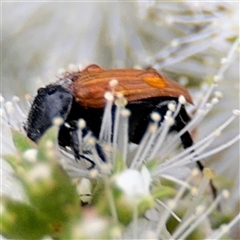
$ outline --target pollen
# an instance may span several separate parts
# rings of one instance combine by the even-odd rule
[[[214,172],[215,171],[209,168],[204,168],[203,171],[204,176],[208,179],[212,179],[216,177],[216,173]]]

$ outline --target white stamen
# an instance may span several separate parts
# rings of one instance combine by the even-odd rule
[[[228,224],[224,224],[216,231],[214,231],[212,235],[208,237],[209,240],[212,239],[221,239],[225,233],[230,232],[231,228],[237,224],[239,224],[240,218],[240,214],[237,214],[233,220],[229,223]]]
[[[131,163],[130,167],[131,169],[136,168],[138,164],[142,164],[142,160],[143,161],[146,154],[150,148],[151,147],[151,143],[154,139],[155,134],[152,132],[151,131],[151,125],[157,123],[153,123],[149,125],[146,132],[143,136],[134,157]]]
[[[114,97],[112,93],[108,91],[104,94],[104,98],[107,100],[106,105],[104,111],[102,123],[100,132],[99,137],[100,142],[105,142],[108,144],[112,143],[111,142],[112,128],[112,108]]]
[[[167,117],[165,120],[165,121],[167,125],[168,127],[169,125],[169,127],[173,125],[175,121],[174,122],[174,118],[170,117]]]
[[[117,140],[119,151],[121,152],[122,156],[124,162],[126,162],[128,150],[128,140],[129,122],[129,117],[131,113],[128,109],[122,109],[120,113],[119,123],[118,136],[117,134],[118,139]]]
[[[186,239],[186,238],[203,220],[218,206],[219,202],[221,199],[221,195],[218,195],[218,196],[209,207],[208,209],[204,209],[203,210],[204,206],[200,206],[196,208],[196,212],[198,215],[196,219],[195,217],[195,221],[192,221],[191,224],[187,225],[189,226],[186,230],[186,227],[182,232],[175,236],[175,234],[174,233],[174,238],[177,239]]]
[[[195,161],[207,158],[229,147],[235,143],[240,140],[240,135],[237,135],[237,136],[223,144],[209,151],[198,156],[194,157],[194,161],[197,160]]]
[[[165,115],[164,117],[167,118],[172,116],[172,111],[168,110]]]
[[[124,106],[125,105],[120,104],[116,104],[115,118],[114,122],[113,137],[113,155],[112,153],[113,157],[112,162],[114,165],[115,161],[117,149],[117,146],[120,133],[120,113]],[[116,102],[118,100],[117,98]]]
[[[159,155],[159,150],[161,147],[163,143],[166,138],[168,131],[169,133],[169,129],[174,123],[174,119],[171,117],[165,117],[165,120],[159,128],[156,134],[157,137],[154,142],[155,142],[153,149],[151,151],[149,158],[150,159],[154,158],[158,153]]]
[[[171,215],[179,222],[181,222],[181,218],[177,216],[177,214],[173,211],[171,210],[173,209],[175,204],[173,202],[173,206],[172,204],[168,202],[168,205],[165,204],[159,200],[157,200],[157,203],[164,207],[167,211],[170,211]]]

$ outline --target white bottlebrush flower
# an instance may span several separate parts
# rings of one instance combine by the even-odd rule
[[[14,152],[14,147],[8,125],[23,132],[22,125],[26,118],[29,101],[25,104],[20,103],[24,110],[19,109],[19,99],[15,97],[10,100],[12,95],[22,95],[29,91],[33,96],[37,88],[48,82],[52,82],[58,69],[72,62],[83,63],[76,68],[95,62],[107,67],[131,67],[135,65],[142,66],[150,65],[179,78],[180,82],[193,86],[205,81],[216,80],[214,84],[200,90],[192,90],[195,103],[194,107],[189,107],[189,112],[193,114],[193,119],[185,130],[198,129],[196,141],[192,148],[181,151],[177,148],[179,135],[169,139],[165,134],[174,119],[174,109],[170,106],[171,115],[166,122],[166,129],[160,135],[158,139],[158,148],[152,149],[154,131],[147,132],[149,139],[132,149],[127,144],[124,133],[126,126],[122,126],[122,134],[118,136],[118,147],[128,165],[126,172],[134,172],[141,175],[138,169],[145,164],[145,160],[157,156],[161,156],[157,168],[150,172],[152,179],[166,178],[185,186],[187,172],[185,166],[189,163],[199,160],[211,159],[211,167],[216,170],[218,175],[224,176],[235,184],[230,194],[230,198],[224,203],[224,210],[231,210],[239,199],[238,193],[239,185],[239,159],[237,142],[239,137],[236,132],[238,128],[238,120],[234,119],[240,113],[235,109],[239,108],[238,98],[239,60],[235,53],[237,44],[230,50],[230,46],[238,36],[239,3],[217,2],[197,2],[185,1],[180,3],[151,1],[144,3],[140,1],[135,3],[108,2],[82,3],[55,3],[37,2],[33,3],[13,2],[6,2],[2,3],[3,35],[3,94],[8,100],[1,98],[2,108],[1,113],[3,121],[2,126],[3,146],[2,150],[3,154]],[[112,164],[102,164],[97,155],[92,154],[96,162],[95,169],[88,170],[84,161],[76,162],[70,153],[66,153],[61,162],[72,177],[100,178],[104,176],[111,176]],[[151,222],[142,236],[150,239],[159,238],[184,238],[187,232],[185,223],[192,218],[187,218],[172,235],[164,228],[169,214],[174,215],[174,207],[166,206],[165,218],[157,215],[156,220],[163,220],[161,225]],[[8,195],[21,196],[20,191],[11,190],[16,188],[11,170],[3,162],[3,171],[4,181],[2,191]],[[239,223],[239,214],[228,224],[206,235],[208,239],[218,239],[226,232],[231,232],[233,227]],[[136,222],[136,217],[129,231],[123,234],[124,238],[136,238],[138,229],[144,229],[147,223],[140,220]],[[116,153],[116,145],[110,147],[101,143],[108,156]],[[199,210],[196,214],[200,219],[205,219],[207,210],[195,207]],[[86,147],[90,145],[94,154],[94,139],[90,138],[85,142]],[[130,113],[123,112],[122,119],[126,122]],[[33,155],[26,152],[26,159],[34,159]],[[106,124],[102,127],[107,135],[109,130]],[[69,71],[75,70],[75,65],[69,65]],[[218,89],[222,91],[223,99],[221,99]],[[191,150],[195,151],[199,156],[192,155]],[[190,230],[196,229],[197,223]],[[12,18],[10,12],[16,17]],[[85,222],[88,226],[91,222]],[[40,80],[39,75],[44,79]],[[176,201],[174,205],[180,203]]]
[[[239,134],[231,140],[218,148],[204,152],[211,144],[215,138],[220,136],[221,132],[239,115],[239,110],[234,110],[232,115],[203,139],[197,142],[191,147],[183,151],[178,152],[177,148],[180,134],[197,126],[200,121],[204,120],[205,115],[211,110],[218,101],[217,94],[209,101],[211,94],[215,87],[215,83],[207,90],[207,94],[204,94],[195,110],[194,116],[192,120],[183,131],[166,141],[168,131],[173,123],[177,113],[182,105],[187,104],[183,96],[179,96],[179,102],[177,106],[169,105],[169,110],[165,117],[163,126],[157,129],[156,124],[161,118],[156,114],[152,114],[153,124],[148,129],[142,141],[139,145],[132,160],[126,159],[127,164],[129,164],[129,168],[120,173],[115,176],[116,183],[130,201],[135,202],[133,201],[151,195],[150,186],[153,177],[155,179],[164,178],[182,184],[177,178],[176,170],[194,161],[201,160],[233,144],[239,139]],[[83,164],[84,160],[78,162],[74,161],[72,155],[65,153],[65,157],[62,160],[63,167],[67,170],[72,177],[86,177],[93,178],[111,175],[112,168],[116,162],[115,154],[118,147],[124,149],[127,143],[127,139],[120,135],[126,134],[128,116],[122,108],[118,129],[114,133],[118,135],[112,139],[117,139],[109,149],[110,152],[108,162],[106,163],[101,162],[95,148],[95,140],[91,136],[87,139],[82,139],[84,146],[84,141],[88,141],[86,146],[91,146],[92,158],[96,165],[91,171]],[[192,232],[207,216],[217,205],[225,194],[220,194],[208,209],[204,210],[204,206],[198,205],[202,192],[200,190],[199,198],[192,203],[191,212],[187,214],[193,222],[192,227],[185,231],[186,228],[189,224],[189,220],[183,224],[179,224],[179,230],[170,234],[165,228],[165,224],[169,216],[171,215],[178,204],[180,194],[177,195],[176,201],[171,203],[166,209],[165,218],[159,218],[159,224],[157,224],[157,231],[153,233],[151,230],[153,225],[157,223],[152,223],[144,234],[148,236],[156,235],[156,237],[170,236],[183,238]],[[109,137],[111,126],[108,119],[112,119],[111,115],[103,121],[102,130],[99,141],[105,150],[109,145]],[[143,166],[147,161],[157,157],[159,164],[150,172]],[[7,122],[15,122],[10,119],[14,116],[8,114],[9,109],[3,104],[3,119]],[[133,221],[133,236],[136,237],[138,230],[142,225],[138,223],[136,214]],[[36,177],[44,176],[47,171],[41,171],[36,168]],[[111,104],[106,105],[104,116],[108,116],[109,110],[111,110]],[[86,126],[81,120],[79,123],[79,131]],[[168,175],[169,170],[175,171],[174,178]],[[206,188],[208,181],[204,182],[202,191]],[[113,102],[113,98],[107,97],[107,101]],[[126,156],[131,151],[126,148]],[[137,170],[140,166],[142,168],[141,173]],[[198,208],[200,209],[198,213],[194,212]],[[188,185],[183,184],[183,189]],[[117,107],[124,107],[121,104]],[[11,107],[10,112],[14,112]],[[16,124],[15,129],[20,124]],[[185,193],[182,189],[181,194]]]

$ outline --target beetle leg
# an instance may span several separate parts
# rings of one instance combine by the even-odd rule
[[[71,135],[70,142],[70,146],[74,154],[74,156],[76,160],[77,161],[81,159],[81,158],[86,160],[87,161],[91,163],[91,166],[88,168],[90,169],[94,168],[95,164],[94,161],[93,161],[84,155],[79,153],[80,144],[79,141],[78,134],[78,130],[79,129],[75,128],[71,130],[70,135]]]
[[[84,159],[92,164],[92,165],[90,168],[90,169],[94,167],[95,165],[94,161],[93,161],[84,155],[79,153],[79,149],[80,145],[78,135],[78,130],[76,126],[72,123],[68,123],[69,126],[66,126],[66,124],[63,124],[60,129],[59,131],[58,138],[58,143],[61,147],[65,148],[68,146],[70,147],[76,160],[77,161],[82,159],[80,158]]]
[[[64,148],[68,145],[71,149],[76,160],[77,161],[81,160],[81,158],[91,163],[92,167],[91,165],[89,168],[90,169],[94,168],[95,164],[96,163],[85,155],[90,154],[91,154],[91,151],[83,151],[83,154],[80,154],[79,150],[80,146],[81,143],[79,142],[78,133],[78,129],[74,123],[73,122],[66,124],[69,126],[63,125],[60,129],[58,139],[59,145],[63,147]],[[99,157],[100,157],[103,162],[106,162],[106,157],[102,148],[97,142],[95,146],[95,147]],[[87,135],[88,131],[86,128],[82,133],[83,137]]]
[[[182,108],[177,118],[179,118],[180,119],[176,119],[177,123],[176,130],[179,131],[184,127],[185,127],[187,123],[184,121],[186,118],[187,113],[186,112],[185,108]],[[193,141],[191,136],[189,132],[187,130],[181,137],[181,139],[183,146],[185,149],[192,146],[193,145]],[[216,199],[217,195],[217,190],[215,186],[214,185],[212,180],[211,179],[209,183],[210,185],[211,191],[214,199]],[[196,163],[201,172],[203,172],[204,166],[201,161],[196,161]]]
[[[218,191],[217,193],[217,189],[214,184],[212,180],[211,179],[209,183],[210,185],[211,191],[213,195],[213,198],[216,199]],[[196,163],[198,167],[201,171],[202,172],[203,172],[204,166],[200,161],[197,161]]]

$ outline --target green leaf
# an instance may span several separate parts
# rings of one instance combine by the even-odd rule
[[[18,202],[8,199],[3,199],[2,203],[4,204],[4,212],[2,216],[2,220],[1,229],[2,234],[8,238],[13,239],[39,239],[45,235],[50,234],[51,230],[49,227],[49,222],[45,218],[39,211],[28,205],[24,203]]]
[[[36,144],[33,142],[26,136],[22,133],[18,131],[12,130],[12,132],[13,140],[17,150],[21,151],[19,152],[24,152],[28,149],[32,148],[36,148]]]
[[[66,173],[60,168],[58,164],[52,162],[48,164],[40,164],[39,172],[42,165],[49,168],[50,174],[49,176],[47,172],[45,177],[43,172],[42,175],[44,176],[32,180],[27,177],[25,181],[25,188],[30,202],[33,206],[44,214],[46,218],[50,220],[50,221],[63,222],[67,221],[69,217],[79,212],[79,198],[74,185],[72,183]]]
[[[56,159],[60,156],[57,155],[59,154],[58,151],[57,139],[58,133],[57,134],[58,128],[59,127],[54,126],[52,127],[46,131],[46,132],[40,140],[38,144],[38,157],[39,161],[48,161]]]

